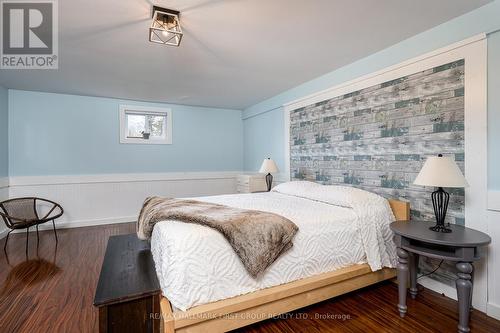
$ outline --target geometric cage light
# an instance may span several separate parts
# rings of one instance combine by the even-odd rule
[[[151,27],[149,29],[149,40],[154,43],[172,46],[179,46],[183,35],[179,18],[179,11],[164,8],[156,6],[153,6],[153,12],[152,17],[153,19]]]

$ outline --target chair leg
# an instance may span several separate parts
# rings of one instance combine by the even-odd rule
[[[29,227],[27,228],[26,239],[26,256],[28,256],[28,252],[29,240]]]
[[[9,239],[9,237],[10,233],[14,230],[10,230],[7,234],[4,246],[4,252],[6,252],[7,243]]]
[[[37,241],[37,249],[39,246],[39,231],[38,224],[36,224]]]
[[[55,225],[54,219],[53,221],[52,219],[54,233],[55,235],[56,240],[56,244],[58,243],[58,239],[56,230]]]

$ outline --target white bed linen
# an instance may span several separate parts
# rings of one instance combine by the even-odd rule
[[[255,209],[279,214],[293,221],[300,228],[293,241],[294,247],[278,258],[259,278],[255,279],[248,274],[229,244],[219,232],[207,227],[175,221],[166,221],[158,223],[154,228],[151,241],[151,248],[162,291],[176,309],[185,310],[191,307],[243,294],[341,268],[354,264],[367,262],[367,251],[376,251],[385,253],[368,253],[373,270],[386,266],[392,267],[395,258],[391,236],[386,240],[389,221],[360,223],[360,219],[369,217],[353,208],[340,207],[322,202],[276,192],[228,195],[196,198],[197,200],[221,204],[246,209]],[[379,219],[385,214],[376,213],[380,206],[375,212]]]

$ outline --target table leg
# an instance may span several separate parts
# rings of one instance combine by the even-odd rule
[[[475,272],[473,268],[473,271],[471,273],[471,280],[472,286],[470,296],[470,308],[471,312],[473,310],[472,301],[473,293],[474,277],[474,272]]]
[[[414,253],[409,253],[409,257],[410,265],[409,269],[410,271],[410,289],[409,289],[412,299],[415,299],[417,295],[418,290],[417,289],[417,276],[419,260],[419,255]]]
[[[401,317],[404,317],[407,311],[406,299],[407,293],[407,285],[409,269],[408,266],[408,252],[402,248],[398,248],[397,251],[398,258],[397,271],[398,288],[399,294],[399,298],[398,309]]]
[[[471,274],[473,271],[473,267],[471,263],[467,262],[460,262],[456,264],[458,278],[456,282],[457,293],[459,310],[459,316],[458,333],[465,333],[470,332],[469,324],[470,306],[472,289]]]

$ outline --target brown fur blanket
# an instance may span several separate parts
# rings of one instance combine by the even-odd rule
[[[150,239],[155,224],[160,221],[173,220],[198,224],[212,228],[218,231],[225,237],[241,260],[244,266],[253,277],[258,276],[284,252],[293,246],[292,240],[299,228],[292,222],[277,214],[262,211],[239,209],[217,204],[202,202],[194,200],[172,199],[157,197],[150,197],[145,200],[138,219],[137,228],[137,234],[140,239]]]

